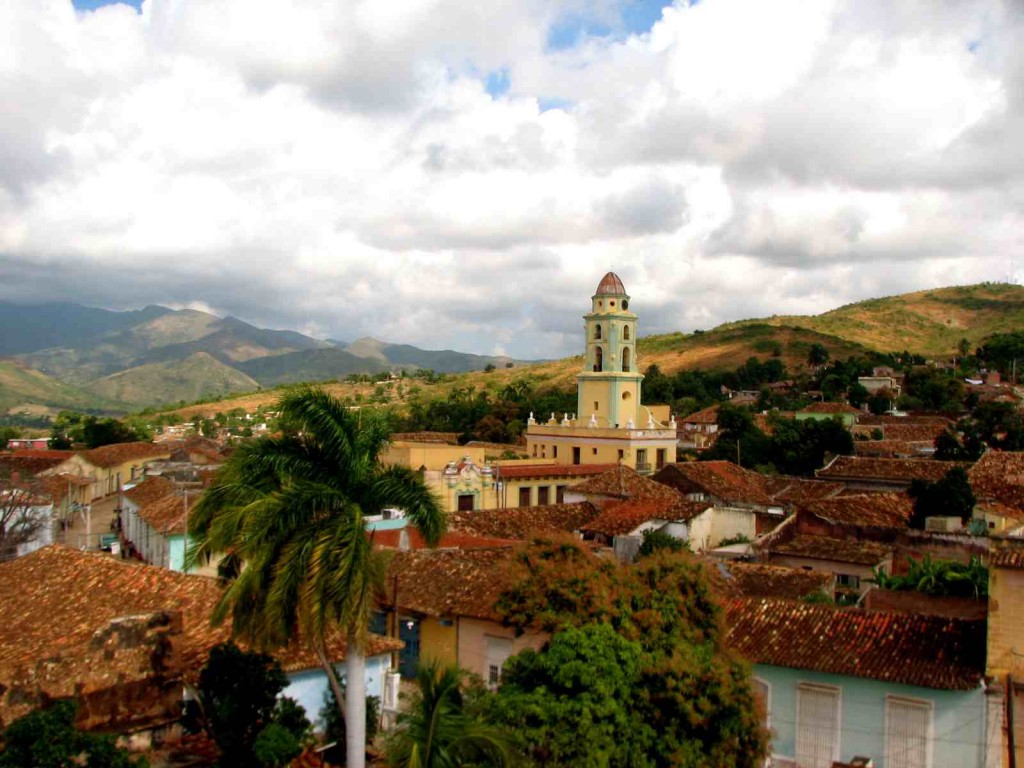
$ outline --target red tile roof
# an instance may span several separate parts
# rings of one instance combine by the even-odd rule
[[[174,572],[167,569],[127,562],[101,554],[52,545],[10,562],[0,563],[0,700],[0,717],[5,717],[17,703],[11,699],[19,685],[36,685],[55,665],[62,673],[47,682],[47,693],[58,697],[101,690],[125,681],[125,673],[114,656],[98,664],[94,653],[88,666],[78,661],[87,657],[96,633],[120,618],[159,612],[180,612],[184,628],[179,649],[186,678],[194,680],[211,647],[230,638],[229,625],[214,627],[210,624],[211,612],[222,592],[216,579]],[[314,652],[295,645],[275,653],[289,671],[319,666]],[[329,655],[336,660],[344,659],[345,645],[340,633],[328,637]],[[395,641],[374,638],[368,656],[396,648]]]
[[[519,578],[514,568],[516,550],[506,549],[478,549],[424,550],[396,552],[391,562],[387,582],[387,594],[382,596],[381,605],[388,605],[392,599],[393,578],[398,577],[398,603],[401,609],[438,617],[462,616],[492,620],[501,620],[494,607],[502,592]]]
[[[814,595],[826,594],[831,595],[834,588],[834,578],[831,573],[765,564],[702,558],[709,579],[718,592],[728,598],[743,597],[769,597],[798,599]]]
[[[995,544],[990,551],[989,560],[990,567],[1003,568],[1018,570],[1024,570],[1024,542],[1014,542],[1003,540]]]
[[[170,456],[171,451],[168,447],[146,442],[129,442],[112,444],[81,452],[81,456],[94,466],[105,468],[115,467],[130,461],[138,461]]]
[[[773,542],[768,545],[768,551],[773,555],[874,566],[883,562],[893,554],[893,549],[875,542],[845,538],[841,539],[822,536],[806,535],[799,535],[788,540]]]
[[[186,509],[191,510],[199,499],[200,492],[189,492],[187,504],[185,498],[175,493],[163,496],[140,507],[138,516],[147,522],[151,528],[163,535],[178,535],[186,533],[187,527]]]
[[[1008,506],[1024,510],[1024,452],[1008,452],[988,450],[967,473],[972,490],[977,498],[998,501]]]
[[[8,471],[20,473],[24,476],[30,476],[51,468],[55,467],[74,455],[73,451],[50,450],[38,450],[27,449],[8,452],[0,452],[0,467],[4,473]]]
[[[618,464],[574,465],[539,465],[514,465],[506,466],[496,465],[495,470],[495,477],[505,479],[544,478],[573,477],[585,477],[598,475],[616,468]]]
[[[634,500],[617,503],[607,507],[592,521],[582,528],[584,532],[598,534],[610,537],[628,534],[644,523],[654,520],[677,521],[687,521],[707,510],[712,505],[707,502],[696,502],[684,500],[669,501],[663,500]]]
[[[620,278],[614,272],[607,272],[597,287],[596,294],[615,295],[627,295],[624,286]]]
[[[172,481],[161,476],[154,475],[146,477],[130,489],[124,492],[124,497],[141,507],[174,493],[176,486]]]
[[[628,499],[640,499],[676,501],[680,498],[678,492],[662,484],[641,476],[634,470],[625,466],[618,465],[613,468],[572,487],[572,492],[588,496]]]
[[[667,465],[653,476],[656,481],[683,493],[695,492],[693,488],[729,503],[745,503],[766,506],[773,504],[768,492],[764,475],[740,467],[730,461],[712,461],[682,462]]]
[[[852,456],[838,456],[825,467],[815,471],[816,477],[833,480],[870,480],[899,482],[908,484],[915,479],[936,482],[944,477],[949,470],[955,467],[969,468],[970,464],[965,462],[941,461],[930,459],[889,459],[867,458]]]
[[[900,440],[914,442],[923,442],[934,443],[935,439],[947,429],[946,425],[940,422],[924,423],[917,423],[906,424],[904,423],[890,424],[882,426],[883,440]]]
[[[454,432],[440,432],[421,431],[417,432],[393,433],[390,438],[392,442],[400,441],[426,443],[450,445],[458,445],[458,439],[461,434]]]
[[[720,404],[716,404],[697,411],[689,415],[682,419],[682,423],[703,424],[716,424],[717,420],[718,412],[720,408]]]
[[[733,599],[726,604],[727,636],[731,646],[754,663],[947,690],[973,690],[981,686],[985,665],[985,622],[888,613],[870,613],[831,606],[776,599]]]
[[[802,510],[831,523],[850,526],[895,529],[905,529],[913,512],[913,502],[906,493],[867,493],[869,494],[851,495],[809,502],[799,506]]]
[[[815,402],[799,410],[798,413],[805,413],[834,415],[849,414],[858,415],[862,412],[846,403],[830,402]]]
[[[829,498],[840,494],[847,488],[843,483],[839,483],[788,476],[766,476],[764,480],[766,489],[773,502],[780,504],[789,504],[800,503]]]
[[[933,441],[915,442],[903,440],[886,439],[882,440],[854,440],[854,452],[857,457],[902,458],[922,456],[930,453],[934,447]]]
[[[513,539],[481,536],[461,531],[449,531],[444,534],[436,546],[437,549],[470,549],[504,547],[510,547],[520,542]],[[403,529],[381,530],[369,532],[374,544],[380,548],[391,549],[398,549],[402,546],[403,532],[409,549],[414,550],[428,549],[428,545],[421,533],[414,526],[408,526]]]
[[[940,425],[944,427],[954,427],[954,422],[946,417],[925,415],[905,416],[862,414],[858,420],[858,425],[863,426],[912,425]]]
[[[461,531],[480,536],[510,539],[526,539],[532,535],[556,532],[575,532],[597,517],[598,509],[587,501],[579,503],[507,508],[453,513],[449,515],[449,531]]]

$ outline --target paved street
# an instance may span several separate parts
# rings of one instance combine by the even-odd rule
[[[87,521],[85,513],[77,514],[68,529],[62,532],[58,530],[55,535],[55,541],[77,548],[88,549],[98,549],[101,535],[113,532],[111,525],[115,519],[118,495],[114,494],[91,504],[91,521]]]

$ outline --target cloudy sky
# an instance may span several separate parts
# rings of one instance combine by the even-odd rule
[[[427,347],[544,358],[576,352],[589,295],[609,266],[623,277],[644,333],[701,328],[744,317],[817,312],[859,299],[930,287],[1024,277],[1024,4],[1017,0],[707,0],[664,4],[655,0],[150,0],[134,5],[84,0],[4,0],[0,5],[0,300],[71,300],[115,309],[155,303],[202,308],[264,325],[349,340],[365,335]]]

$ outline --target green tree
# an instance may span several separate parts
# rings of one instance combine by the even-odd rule
[[[687,543],[682,540],[662,531],[654,530],[643,532],[643,540],[639,550],[639,557],[645,557],[659,551],[664,550],[670,552],[678,553],[688,549]]]
[[[63,699],[44,709],[38,709],[14,721],[0,735],[5,748],[0,753],[0,768],[64,768],[81,765],[87,768],[144,768],[147,764],[144,759],[133,760],[126,751],[117,747],[113,737],[79,731],[75,727],[77,703]]]
[[[822,343],[813,343],[810,348],[807,359],[809,364],[815,368],[828,362],[830,355],[827,348]]]
[[[411,695],[408,708],[399,715],[396,728],[388,737],[387,762],[397,768],[457,768],[461,766],[506,766],[512,763],[513,755],[512,744],[506,729],[485,722],[470,700],[481,697],[480,684],[466,688],[466,673],[456,667],[446,666],[435,660],[420,665],[417,674],[417,690]]]
[[[365,532],[365,518],[391,506],[403,509],[428,542],[436,543],[445,528],[445,516],[438,503],[417,474],[405,467],[380,465],[378,458],[390,435],[387,423],[373,413],[352,413],[322,389],[303,387],[285,393],[275,408],[287,422],[301,426],[301,432],[261,438],[241,445],[223,466],[195,509],[196,546],[190,552],[190,561],[226,551],[246,566],[235,572],[213,616],[216,622],[231,616],[234,633],[260,648],[281,647],[301,635],[317,654],[339,702],[345,699],[347,766],[361,768],[365,762],[365,648],[370,614],[386,568],[385,555],[374,549]],[[327,654],[327,635],[332,630],[341,630],[346,640],[346,695],[342,694],[337,676]]]
[[[277,698],[289,682],[280,664],[270,655],[244,651],[229,642],[213,647],[197,681],[198,705],[190,710],[187,716],[207,730],[220,749],[222,766],[235,766],[242,768],[275,763],[266,761],[271,754],[281,756],[286,740],[278,730],[266,736],[260,750],[262,757],[257,754],[256,746],[268,726],[275,725],[290,736],[290,743],[296,748],[309,730],[310,724],[294,700]]]
[[[914,501],[914,510],[910,523],[910,527],[924,530],[925,518],[934,516],[958,517],[965,524],[971,519],[976,500],[970,485],[966,470],[962,467],[954,467],[948,471],[942,479],[934,483],[918,480],[913,481],[908,492]]]

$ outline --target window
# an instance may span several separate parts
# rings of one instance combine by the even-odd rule
[[[628,305],[629,307],[628,300],[623,299],[622,304],[622,309],[624,310],[628,310]]]
[[[558,449],[557,445],[556,445],[552,447],[552,457],[557,459],[558,455]]]
[[[845,574],[836,574],[836,585],[839,587],[843,587],[851,589],[860,589],[860,577],[855,575]]]
[[[549,505],[550,501],[549,495],[550,490],[548,486],[543,486],[538,488],[538,506],[544,506]]]
[[[458,511],[472,511],[474,508],[474,494],[460,494],[458,497]]]
[[[839,705],[840,689],[835,687],[805,684],[798,684],[797,698],[796,761],[798,765],[807,768],[830,768],[833,761],[839,759]]]
[[[660,469],[664,467],[666,459],[666,449],[659,448],[656,452],[656,468]]]
[[[760,678],[755,677],[753,681],[753,693],[762,713],[761,724],[766,730],[770,728],[770,708],[771,704],[770,685],[765,681]]]
[[[595,412],[599,411],[599,401],[594,401],[594,412],[597,413]]]
[[[930,747],[932,727],[932,704],[929,702],[889,696],[886,700],[885,743],[886,768],[927,768],[931,763]]]
[[[603,351],[601,347],[597,347],[595,350],[595,364],[593,368],[594,372],[601,372],[603,369]]]
[[[511,638],[503,638],[486,636],[486,679],[489,687],[496,687],[500,681],[503,666],[511,654],[512,642]]]
[[[581,448],[577,447],[573,447],[573,464],[578,466],[581,462]]]
[[[630,340],[630,325],[623,325],[623,340]]]
[[[597,448],[595,447],[596,448],[592,448],[592,455],[594,455],[596,456],[598,452]]]
[[[565,493],[567,486],[563,485],[558,485],[560,486],[556,486],[556,503],[559,504],[565,503],[564,502]]]
[[[519,507],[527,507],[531,506],[531,487],[519,487]]]
[[[595,326],[594,337],[595,340],[602,340],[602,327],[599,323]]]
[[[618,460],[621,462],[624,458],[624,449],[618,449]]]
[[[630,350],[628,347],[623,349],[622,358],[622,369],[625,373],[630,371]]]

